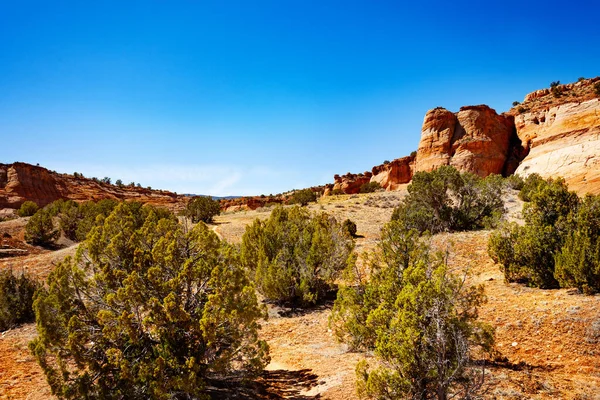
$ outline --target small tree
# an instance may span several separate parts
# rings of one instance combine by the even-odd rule
[[[290,204],[299,204],[302,206],[306,206],[308,203],[316,201],[316,193],[309,189],[301,189],[303,190],[298,190],[294,192],[290,200]]]
[[[257,220],[247,227],[242,239],[241,253],[244,264],[253,276],[258,291],[269,300],[291,305],[306,306],[312,305],[323,299],[333,287],[334,281],[347,264],[353,262],[352,250],[354,245],[352,238],[348,236],[343,227],[331,216],[324,213],[313,216],[303,208],[297,206],[289,209],[278,207],[273,210],[269,219],[265,221]]]
[[[34,303],[39,336],[29,345],[45,373],[54,395],[66,399],[189,399],[206,398],[207,381],[234,376],[248,377],[260,372],[269,361],[267,345],[258,339],[258,320],[265,316],[264,308],[259,307],[254,290],[240,266],[239,257],[235,249],[219,241],[218,237],[203,224],[199,224],[189,231],[180,226],[173,214],[161,219],[151,208],[121,202],[100,226],[95,227],[78,251],[74,260],[68,257],[55,268],[48,278],[47,289],[39,290]]]
[[[18,276],[13,274],[12,270],[0,271],[0,332],[11,328],[19,324],[33,321],[35,316],[32,308],[34,292],[39,288],[39,284],[28,277],[23,273]]]
[[[579,199],[575,193],[569,191],[564,181],[560,179],[546,181],[538,177],[528,178],[520,194],[526,191],[529,201],[524,207],[523,213],[525,221],[525,226],[519,226],[514,223],[504,226],[490,236],[488,251],[492,259],[500,265],[505,274],[505,280],[526,283],[530,285],[545,288],[554,288],[560,286],[555,276],[555,257],[562,247],[568,232],[572,229],[569,214],[578,209]]]
[[[576,213],[570,213],[573,221],[573,228],[567,231],[563,247],[556,255],[555,275],[561,287],[576,287],[584,293],[589,294],[600,292],[600,197],[588,195],[581,203]]]
[[[121,179],[117,179],[115,182],[115,185],[119,187],[123,187],[124,185]]]
[[[393,221],[384,227],[377,252],[369,256],[366,263],[370,270],[364,271],[350,266],[345,273],[350,285],[340,288],[330,319],[337,338],[356,350],[373,350],[377,359],[373,367],[363,361],[357,365],[357,386],[360,397],[379,399],[411,398],[416,399],[446,399],[451,394],[461,394],[464,399],[477,390],[479,381],[468,365],[471,351],[476,349],[491,350],[493,343],[493,332],[490,327],[477,321],[477,310],[484,300],[482,286],[470,287],[448,272],[444,255],[431,253],[426,238],[420,238],[417,231],[405,229],[401,222]]]
[[[220,214],[220,202],[209,197],[199,196],[190,200],[187,205],[185,214],[191,219],[194,224],[201,221],[207,223],[212,222],[213,217]]]
[[[343,228],[347,233],[350,237],[356,237],[357,228],[356,223],[349,219],[346,219],[343,223]]]
[[[55,227],[52,219],[52,215],[46,209],[41,209],[36,212],[29,220],[25,227],[25,240],[30,244],[46,246],[52,244],[58,237],[60,233]]]
[[[17,214],[21,217],[28,217],[33,215],[37,212],[39,208],[37,204],[35,202],[31,201],[25,201],[21,206],[17,212]]]
[[[104,177],[102,180],[103,183],[108,184],[110,185],[111,183],[111,178],[107,177]]]
[[[452,166],[443,166],[431,172],[416,172],[411,183],[407,188],[409,193],[395,210],[392,215],[392,220],[401,220],[406,228],[415,229],[420,232],[439,233],[437,232],[477,229],[494,225],[500,219],[504,212],[504,204],[502,198],[504,184],[499,175],[491,175],[484,179],[469,173],[460,173]]]
[[[359,192],[362,193],[371,193],[381,189],[381,185],[377,182],[367,182],[369,183],[365,183],[360,187]]]

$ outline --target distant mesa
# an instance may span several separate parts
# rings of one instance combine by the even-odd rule
[[[12,164],[0,164],[0,209],[9,208],[15,209],[20,207],[22,203],[28,200],[35,202],[41,207],[60,199],[79,201],[110,199],[136,201],[164,207],[174,210],[182,209],[188,200],[184,197],[168,191],[131,186],[118,186],[84,177],[54,172],[42,167],[20,162],[16,162]]]
[[[515,102],[515,106],[507,112],[500,114],[486,105],[465,106],[455,113],[440,107],[428,111],[425,116],[418,150],[411,155],[374,167],[370,173],[335,175],[333,188],[348,194],[356,193],[364,182],[377,182],[387,190],[396,190],[400,185],[410,182],[414,173],[420,171],[430,171],[443,165],[451,165],[462,171],[468,171],[483,177],[493,173],[506,176],[515,173],[525,176],[531,173],[537,173],[544,177],[564,177],[571,188],[581,193],[600,194],[600,97],[599,90],[600,76],[564,85],[557,84],[550,89],[538,90],[526,95],[523,103]]]

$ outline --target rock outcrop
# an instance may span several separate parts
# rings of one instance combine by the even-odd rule
[[[59,199],[79,201],[109,199],[136,201],[165,207],[175,210],[183,209],[188,198],[167,191],[146,189],[146,188],[111,185],[83,177],[57,173],[42,167],[19,162],[11,164],[0,164],[0,209],[8,208],[15,209],[19,208],[24,201],[34,201],[41,207]]]
[[[412,178],[416,155],[410,155],[412,156],[403,157],[381,165],[373,167],[370,182],[376,182],[387,191],[397,190],[401,185],[410,182]]]
[[[517,109],[510,110],[515,116],[516,131],[524,146],[529,150],[528,154],[516,169],[516,173],[523,175],[537,173],[544,177],[563,177],[571,189],[581,194],[586,193],[600,194],[600,100],[594,90],[594,82],[600,82],[597,78],[566,85],[559,85],[557,94],[550,91],[544,94],[527,95],[523,104]]]
[[[455,114],[442,108],[433,109],[427,113],[424,120],[420,144],[417,153],[415,171],[430,171],[444,165],[451,165],[462,171],[467,171],[478,174],[483,177],[493,173],[498,174],[505,173],[505,167],[511,153],[511,144],[516,134],[513,116],[499,115],[490,107],[483,105],[461,107],[459,112]]]
[[[360,188],[363,184],[371,182],[372,173],[367,171],[361,174],[356,174],[348,173],[342,176],[338,175],[334,175],[334,185],[331,193],[336,193],[340,191],[346,194],[355,194],[360,192]]]

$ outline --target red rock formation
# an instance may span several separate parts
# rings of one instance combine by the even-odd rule
[[[416,157],[414,154],[403,158],[396,159],[388,163],[373,167],[370,182],[376,182],[388,191],[399,189],[400,185],[405,184],[411,181]]]
[[[364,183],[369,183],[371,179],[372,173],[367,171],[361,174],[354,174],[348,173],[342,176],[336,175],[334,177],[335,182],[333,188],[334,192],[339,190],[346,194],[355,194],[360,192],[360,188]]]
[[[468,171],[482,176],[486,176],[492,173],[500,174],[504,172],[505,165],[510,153],[510,145],[515,132],[513,116],[499,115],[492,109],[485,105],[461,107],[458,113],[454,114],[444,109],[437,108],[428,112],[424,121],[421,139],[417,153],[415,171],[430,171],[442,165],[451,165],[462,171]]]
[[[56,200],[61,199],[79,201],[109,199],[136,201],[166,207],[174,210],[183,209],[188,199],[171,192],[134,187],[120,187],[95,181],[91,179],[53,172],[42,167],[18,162],[11,164],[0,164],[0,209],[7,208],[15,209],[20,207],[22,203],[28,200],[36,202],[40,206],[44,206]]]

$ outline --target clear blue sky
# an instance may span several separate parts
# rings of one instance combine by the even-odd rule
[[[424,112],[439,105],[455,111],[462,105],[487,103],[501,113],[530,91],[548,86],[551,81],[569,82],[600,74],[600,6],[597,1],[430,1],[426,2],[294,0],[250,1],[54,1],[0,0],[0,162],[25,161],[62,172],[83,172],[86,176],[111,177],[184,193],[223,195],[267,194],[332,182],[334,173],[361,172],[383,162],[409,154],[417,148]]]

